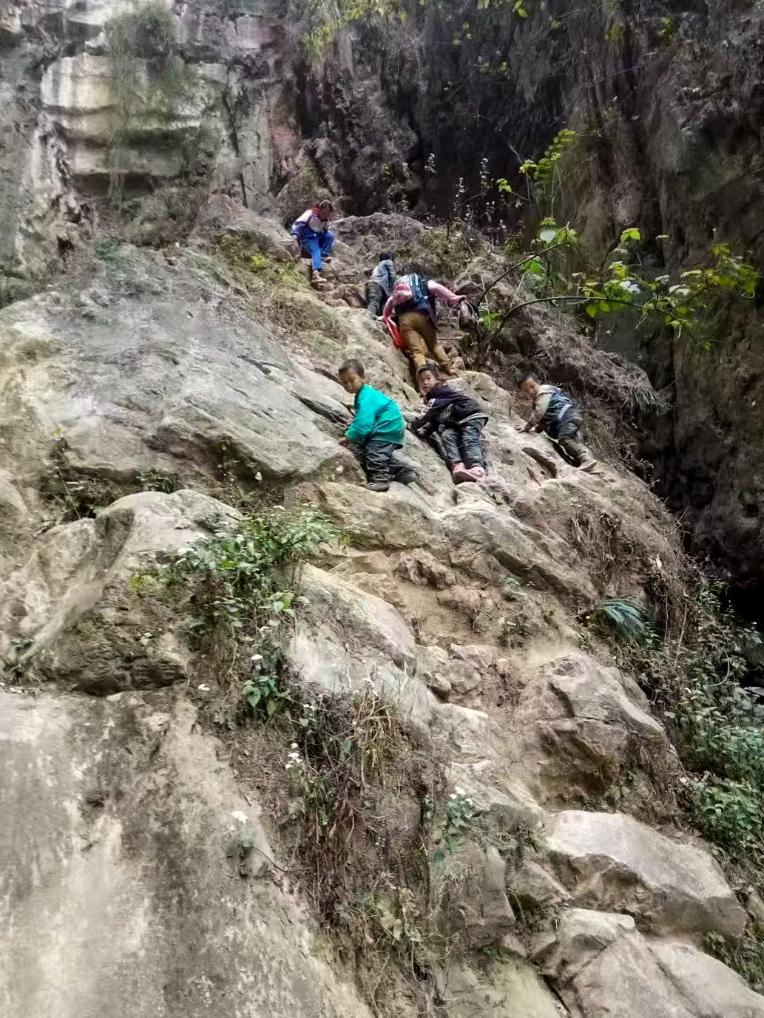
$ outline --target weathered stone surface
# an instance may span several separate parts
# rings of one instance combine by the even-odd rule
[[[554,943],[543,947],[536,957],[542,971],[555,987],[574,1018],[628,1018],[637,1014],[649,1018],[758,1018],[764,1013],[764,999],[747,988],[737,975],[715,959],[684,943],[646,939],[639,933],[630,917],[572,908],[563,914],[558,924]]]
[[[431,885],[439,903],[438,924],[444,936],[449,938],[455,935],[467,949],[476,949],[499,944],[505,934],[514,928],[514,915],[506,895],[505,880],[505,863],[494,846],[483,847],[474,842],[465,841],[454,851],[448,853],[446,859],[431,863]]]
[[[111,701],[43,694],[32,700],[0,691],[0,735],[2,823],[0,827],[0,951],[0,1010],[4,1015],[43,1018],[88,1018],[102,1013],[106,998],[113,1012],[141,1018],[217,1018],[222,1012],[250,1018],[287,1012],[298,1017],[357,1018],[369,1013],[351,986],[342,983],[313,949],[311,933],[270,877],[270,852],[257,809],[239,794],[229,769],[216,758],[216,741],[200,734],[192,707],[162,693],[150,705],[133,693]],[[242,851],[251,856],[250,880],[240,876]]]
[[[578,652],[562,655],[544,663],[524,686],[516,714],[519,745],[517,752],[518,767],[535,793],[550,802],[569,802],[606,790],[616,782],[621,772],[644,758],[657,770],[668,776],[677,767],[676,755],[659,723],[647,713],[647,702],[635,683],[626,681],[617,669],[605,668],[587,654]]]
[[[185,676],[192,657],[181,631],[182,621],[157,598],[143,597],[130,588],[133,575],[153,566],[161,556],[168,558],[189,545],[235,525],[239,517],[235,510],[192,490],[171,494],[144,492],[119,499],[94,519],[61,525],[47,532],[28,563],[4,582],[2,612],[5,644],[13,638],[22,648],[15,657],[17,666],[64,688],[103,694],[125,689],[168,685]]]
[[[736,973],[716,959],[685,943],[659,941],[650,943],[650,949],[664,974],[684,1001],[688,1002],[691,1012],[701,1018],[762,1018],[764,1014],[764,997],[750,990]]]
[[[513,957],[503,957],[500,961],[492,962],[486,971],[478,975],[465,965],[454,964],[449,966],[444,980],[443,997],[448,1001],[448,1018],[473,1018],[477,1015],[489,1015],[493,1018],[563,1018],[567,1013],[540,980],[531,965],[519,958]]]
[[[354,641],[357,647],[368,646],[375,647],[399,667],[407,667],[413,672],[416,655],[414,636],[407,624],[397,611],[386,602],[372,595],[365,593],[334,574],[307,565],[301,573],[301,589],[317,619],[334,618],[338,625],[345,630],[349,641]]]
[[[569,891],[573,902],[582,906],[629,912],[635,916],[642,927],[661,933],[716,931],[732,937],[740,936],[745,925],[745,915],[717,864],[710,855],[693,845],[671,840],[626,815],[566,810],[550,820],[544,846],[559,880]]]
[[[487,714],[451,703],[438,705],[435,710],[433,729],[433,737],[460,760],[480,761],[490,757],[494,751]]]

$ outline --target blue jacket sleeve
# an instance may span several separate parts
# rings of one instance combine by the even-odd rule
[[[360,444],[372,433],[375,424],[376,412],[375,402],[372,392],[368,392],[363,389],[358,393],[356,401],[355,414],[353,421],[345,432],[345,437],[354,442]]]

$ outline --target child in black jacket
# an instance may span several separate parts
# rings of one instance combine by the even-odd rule
[[[427,411],[410,423],[410,428],[419,438],[430,438],[437,433],[444,458],[451,469],[454,483],[483,480],[486,476],[485,464],[481,442],[481,432],[488,419],[486,412],[473,398],[442,382],[438,366],[429,362],[418,369],[417,379],[421,392],[427,403]]]

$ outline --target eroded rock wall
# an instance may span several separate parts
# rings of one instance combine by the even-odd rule
[[[669,515],[644,484],[613,463],[586,475],[559,460],[542,436],[519,434],[510,394],[488,376],[466,370],[460,382],[491,414],[486,439],[491,470],[486,484],[456,487],[434,450],[411,438],[404,453],[421,473],[421,483],[380,493],[364,489],[358,464],[336,441],[348,416],[348,396],[335,380],[336,361],[349,354],[363,358],[370,383],[385,387],[409,413],[418,406],[405,362],[363,309],[325,305],[294,271],[255,298],[208,239],[208,249],[110,247],[66,284],[0,311],[3,458],[2,727],[2,1010],[12,1018],[100,1015],[105,993],[114,1009],[145,1016],[366,1015],[362,985],[385,1015],[466,1018],[478,1008],[497,1017],[663,1013],[670,1004],[685,1018],[759,1018],[764,1002],[702,948],[708,933],[738,939],[747,916],[712,854],[664,808],[661,831],[624,813],[580,808],[636,768],[650,802],[650,778],[639,759],[669,776],[678,765],[674,751],[635,681],[606,662],[607,652],[582,625],[582,613],[606,593],[649,600],[656,584],[682,582],[681,556]],[[378,973],[364,979],[364,954],[321,937],[293,857],[282,848],[282,826],[300,821],[299,801],[286,776],[288,740],[264,754],[256,720],[232,727],[231,710],[241,696],[226,669],[212,671],[176,600],[156,600],[141,578],[185,549],[236,528],[240,514],[223,500],[232,484],[257,502],[319,509],[351,538],[304,568],[297,620],[284,654],[303,690],[343,695],[370,689],[394,705],[405,732],[406,767],[420,755],[486,819],[450,844],[445,869],[426,855],[408,872],[396,848],[420,830],[422,802],[400,793],[371,852],[402,881],[427,881],[432,922],[449,948],[413,965],[392,951],[383,970],[400,995],[381,999]],[[346,220],[345,238],[332,271],[342,277],[406,219]],[[609,568],[575,527],[599,519],[614,542]],[[233,208],[238,229],[251,221],[253,249],[265,226],[261,217]],[[288,806],[283,816],[270,805],[277,784]],[[380,889],[375,882],[346,903],[350,909]],[[623,365],[621,384],[646,384]],[[428,228],[410,225],[426,251]],[[532,936],[526,916],[545,917]]]

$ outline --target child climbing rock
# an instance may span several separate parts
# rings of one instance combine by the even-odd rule
[[[379,260],[373,271],[366,285],[366,291],[367,307],[373,318],[380,318],[385,304],[391,293],[397,277],[394,262],[394,253],[386,252],[379,255]]]
[[[523,432],[543,431],[556,440],[563,450],[581,470],[591,471],[597,463],[582,440],[583,414],[570,398],[558,388],[550,384],[540,384],[535,375],[527,371],[518,379],[518,389],[533,399],[533,412],[526,424],[518,429]]]
[[[436,321],[436,300],[442,300],[453,306],[466,301],[466,297],[454,293],[444,286],[432,280],[427,280],[414,272],[401,277],[395,284],[383,310],[383,316],[386,324],[395,323],[401,335],[405,350],[411,362],[414,374],[429,358],[435,360],[447,375],[457,374],[451,360],[438,340]]]
[[[383,393],[364,382],[365,368],[357,359],[348,359],[340,367],[337,374],[344,389],[355,396],[355,415],[339,444],[354,446],[367,478],[367,489],[382,492],[389,490],[391,479],[408,485],[417,479],[417,474],[412,468],[397,458],[396,453],[404,444],[405,424],[399,408],[395,402]]]
[[[427,402],[427,411],[410,423],[410,428],[418,437],[429,438],[437,433],[444,458],[449,466],[455,483],[480,481],[486,477],[484,456],[481,443],[481,433],[488,419],[486,412],[473,398],[442,382],[438,365],[428,362],[416,372],[420,391]]]
[[[295,220],[291,232],[299,244],[301,255],[311,258],[311,278],[313,282],[323,282],[321,275],[323,260],[330,258],[333,248],[335,235],[329,228],[329,221],[333,212],[333,204],[327,200],[321,200]]]

